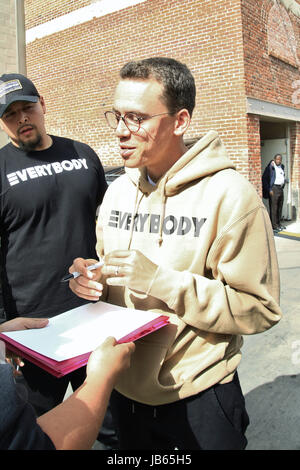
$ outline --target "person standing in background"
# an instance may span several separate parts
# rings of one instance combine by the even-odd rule
[[[270,161],[265,170],[262,177],[263,195],[264,198],[269,200],[269,213],[274,233],[278,232],[287,228],[281,224],[282,212],[284,198],[284,194],[283,190],[286,181],[284,169],[284,165],[282,163],[282,154],[275,154],[274,160]]]

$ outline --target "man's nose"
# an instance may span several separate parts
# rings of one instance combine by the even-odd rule
[[[20,111],[19,114],[18,119],[18,123],[21,124],[22,124],[28,121],[28,116],[26,112],[22,111]]]
[[[126,125],[124,119],[121,117],[118,122],[118,123],[117,127],[115,131],[117,136],[120,137],[118,136],[130,135],[130,131]]]

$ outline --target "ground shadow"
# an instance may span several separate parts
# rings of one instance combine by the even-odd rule
[[[245,395],[247,410],[250,417],[250,423],[246,434],[248,441],[247,450],[300,450],[300,375],[287,375],[285,376],[279,376],[272,382],[266,383],[252,390]]]

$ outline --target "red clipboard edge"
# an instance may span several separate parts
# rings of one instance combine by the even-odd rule
[[[33,350],[22,345],[11,338],[5,335],[5,333],[0,333],[0,338],[7,344],[7,349],[40,367],[56,377],[59,378],[77,369],[86,365],[92,351],[72,358],[61,361],[57,361],[41,354],[40,354]],[[119,339],[116,343],[120,344],[137,340],[161,328],[170,322],[168,316],[161,315],[161,316],[147,323],[133,332]]]

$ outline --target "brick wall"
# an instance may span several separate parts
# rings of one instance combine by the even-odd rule
[[[93,147],[106,165],[122,164],[117,149],[117,141],[105,122],[103,113],[112,106],[113,93],[120,67],[129,60],[153,56],[171,56],[187,64],[195,77],[197,89],[196,107],[190,128],[186,136],[190,139],[213,129],[218,131],[239,171],[247,177],[261,195],[261,178],[259,117],[246,114],[246,96],[294,107],[300,109],[300,80],[298,59],[300,55],[300,19],[284,8],[279,0],[173,0],[140,0],[137,4],[89,20],[33,41],[27,45],[27,62],[28,76],[33,79],[46,99],[47,109],[47,123],[49,132],[82,140]],[[26,27],[29,29],[82,8],[99,3],[91,1],[44,0],[42,13],[38,0],[25,0]],[[295,143],[295,159],[299,159],[297,147]],[[293,183],[299,187],[299,179]]]
[[[187,137],[199,136],[212,128],[218,131],[226,144],[230,156],[243,174],[248,175],[247,125],[245,112],[243,56],[240,0],[148,0],[141,3],[39,39],[27,45],[27,60],[28,76],[33,79],[46,99],[48,130],[55,134],[70,136],[86,142],[95,149],[105,164],[120,164],[116,142],[112,133],[104,121],[103,112],[111,107],[114,89],[120,67],[127,61],[156,55],[173,57],[186,63],[194,74],[197,87],[197,105]],[[37,0],[25,0],[26,26],[30,28],[75,8],[85,6],[91,2],[47,1],[43,2],[42,18]]]
[[[259,195],[262,196],[261,183],[261,169],[260,138],[260,121],[258,116],[252,114],[248,114],[247,119],[248,150],[249,174],[249,179],[255,187]]]
[[[88,0],[42,0],[42,7],[38,8],[38,3],[41,7],[41,0],[25,0],[26,8],[26,16],[25,21],[26,29],[28,29],[47,22],[52,20],[58,17],[71,12],[80,8],[90,5],[94,1]]]
[[[257,0],[242,0],[243,27],[245,62],[245,80],[247,96],[300,109],[300,101],[294,99],[296,81],[300,80],[300,19],[291,13],[288,13],[279,0],[266,0],[257,2]]]
[[[291,177],[292,201],[294,209],[294,213],[292,215],[293,218],[300,218],[300,122],[295,122],[291,127],[290,135],[291,145]]]
[[[300,109],[300,18],[285,9],[279,0],[266,0],[257,2],[256,0],[242,0],[243,37],[244,41],[245,90],[246,96],[294,108]],[[260,131],[259,126],[259,117],[252,115],[248,115],[247,123],[248,129],[249,177],[261,195]],[[291,127],[290,141],[291,145],[291,165],[292,205],[295,209],[294,217],[300,217],[299,203],[300,185],[300,125],[295,122]],[[300,4],[300,0],[296,1]]]

